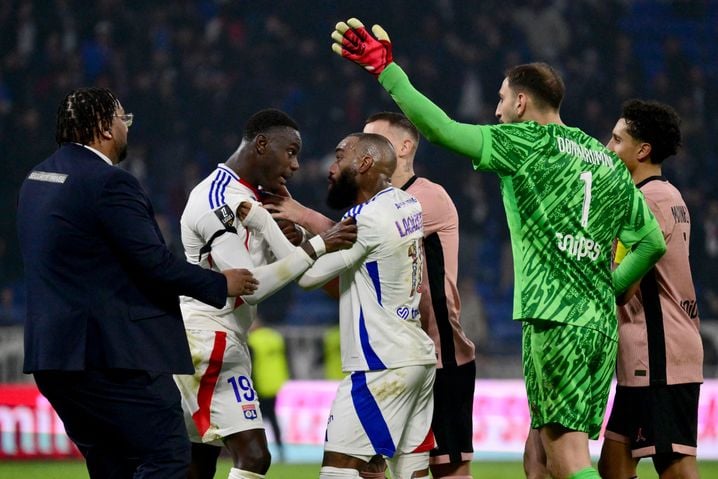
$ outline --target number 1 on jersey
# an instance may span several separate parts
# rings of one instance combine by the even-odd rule
[[[591,198],[592,178],[592,173],[589,171],[585,171],[580,174],[580,178],[584,183],[584,197],[582,209],[581,222],[581,226],[585,228],[588,224],[588,220],[590,207]]]

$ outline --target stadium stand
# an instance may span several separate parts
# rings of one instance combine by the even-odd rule
[[[718,2],[711,0],[528,2],[514,0],[477,2],[425,1],[420,9],[412,1],[372,2],[300,2],[287,0],[235,2],[217,0],[145,1],[14,0],[0,4],[0,149],[4,158],[0,186],[0,289],[0,326],[20,329],[23,321],[22,271],[15,232],[15,204],[18,187],[31,166],[51,152],[56,104],[69,89],[82,85],[108,86],[118,93],[126,109],[135,113],[126,167],[141,179],[160,215],[168,243],[178,245],[178,221],[188,190],[238,143],[242,123],[253,111],[270,106],[284,109],[300,122],[304,143],[300,171],[289,184],[297,199],[331,216],[324,203],[324,186],[328,158],[337,140],[350,131],[360,131],[367,114],[393,108],[393,102],[374,85],[369,75],[358,75],[329,52],[329,35],[336,20],[358,14],[387,28],[408,58],[401,61],[419,88],[462,121],[492,122],[497,88],[507,65],[545,59],[563,71],[568,89],[564,118],[595,136],[607,139],[623,100],[634,96],[653,98],[673,104],[684,118],[684,147],[677,160],[666,165],[667,175],[683,192],[693,217],[692,259],[701,315],[705,324],[718,319],[718,165],[718,92],[709,86],[718,82]],[[504,253],[508,241],[497,181],[491,176],[469,174],[470,164],[424,142],[416,159],[418,172],[444,185],[461,212],[462,274],[476,280],[475,292],[485,307],[488,336],[475,342],[490,349],[478,353],[487,357],[519,352],[519,329],[510,323],[511,267]],[[278,305],[262,312],[266,322],[275,326],[334,322],[325,299],[291,290]],[[0,355],[16,350],[2,342]],[[718,342],[718,333],[706,340]]]

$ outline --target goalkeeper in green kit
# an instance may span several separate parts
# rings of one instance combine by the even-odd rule
[[[471,159],[474,168],[498,174],[512,242],[515,281],[513,318],[523,322],[523,368],[531,416],[531,432],[526,447],[545,450],[547,471],[555,478],[599,478],[589,456],[588,439],[598,437],[605,411],[617,352],[616,302],[662,255],[666,248],[661,230],[623,162],[594,138],[562,123],[559,112],[565,85],[555,70],[541,62],[510,67],[500,88],[497,110],[498,125],[474,125],[455,122],[412,86],[405,72],[393,61],[389,36],[376,24],[371,35],[357,18],[338,23],[332,35],[334,51],[374,74],[408,118],[428,140]],[[612,244],[617,237],[632,250],[615,271],[611,271]]]

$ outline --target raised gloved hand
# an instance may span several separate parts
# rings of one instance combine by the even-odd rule
[[[362,22],[354,17],[344,22],[337,23],[335,29],[330,36],[333,40],[332,49],[337,54],[358,64],[377,77],[393,61],[392,52],[392,46],[387,32],[380,25],[373,25],[372,30],[373,36],[368,32]]]

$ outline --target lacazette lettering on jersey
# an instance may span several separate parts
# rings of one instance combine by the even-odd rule
[[[402,238],[410,234],[423,228],[423,218],[421,212],[418,212],[410,216],[401,219],[401,224],[399,221],[395,221],[395,224],[399,233]]]

